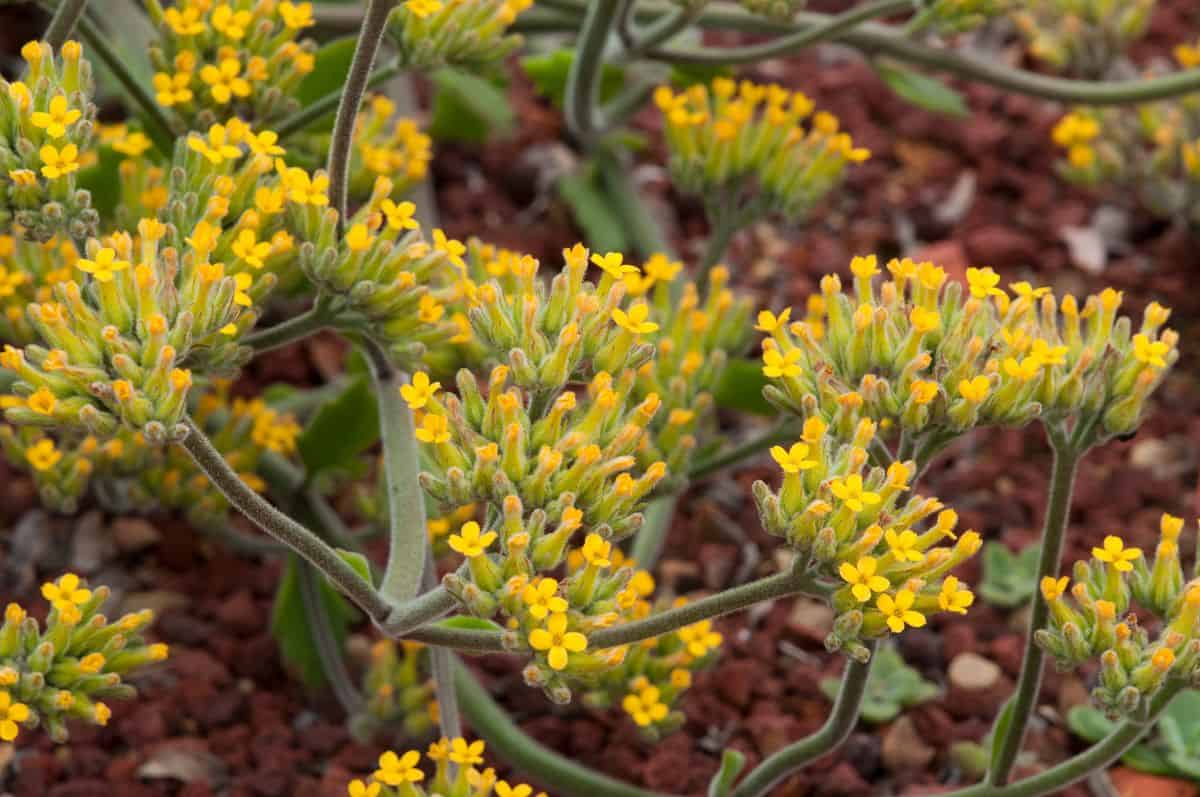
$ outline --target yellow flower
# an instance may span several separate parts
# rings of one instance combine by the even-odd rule
[[[795,377],[800,375],[801,369],[799,363],[802,353],[798,348],[781,355],[777,348],[772,347],[763,349],[763,374],[770,378]]]
[[[280,5],[278,9],[285,26],[291,30],[298,30],[316,25],[313,15],[313,7],[311,2],[294,3],[284,0]]]
[[[668,707],[660,699],[660,690],[653,686],[646,686],[636,694],[627,694],[622,701],[622,707],[633,719],[638,726],[645,727],[666,718],[669,712]]]
[[[459,241],[447,237],[441,228],[433,230],[434,249],[446,255],[452,264],[461,270],[466,270],[466,264],[462,257],[466,252],[466,246]]]
[[[915,599],[915,595],[911,590],[902,589],[894,597],[886,593],[879,595],[875,605],[884,616],[887,624],[893,633],[900,633],[907,627],[921,628],[927,623],[924,615],[912,609]]]
[[[863,480],[860,474],[852,474],[843,479],[835,479],[829,484],[833,494],[854,512],[862,512],[866,506],[880,504],[881,498],[878,493],[863,490]]]
[[[265,130],[257,134],[247,128],[242,139],[253,153],[257,155],[273,156],[285,154],[285,149],[277,143],[279,136],[275,131]]]
[[[990,381],[988,377],[983,375],[979,375],[969,380],[964,379],[959,382],[958,389],[960,395],[969,402],[975,404],[980,404],[986,399],[990,391]]]
[[[1126,548],[1123,539],[1114,535],[1109,535],[1104,538],[1103,547],[1093,547],[1092,554],[1097,560],[1110,564],[1119,572],[1128,572],[1134,569],[1132,562],[1142,556],[1142,551],[1137,548]]]
[[[111,282],[115,278],[115,274],[129,268],[130,262],[122,260],[117,260],[115,250],[111,248],[103,248],[98,250],[94,260],[84,259],[77,260],[77,265],[80,270],[91,275],[97,281],[103,283]]]
[[[459,533],[450,536],[449,543],[450,548],[468,558],[473,558],[484,555],[485,551],[498,536],[495,531],[489,531],[481,534],[480,525],[474,521],[469,521],[462,526]]]
[[[45,472],[54,467],[62,458],[62,453],[58,451],[53,441],[48,438],[42,438],[33,445],[26,449],[26,459],[33,468],[39,472]]]
[[[568,617],[564,612],[550,615],[544,628],[537,628],[530,632],[528,639],[530,646],[535,650],[546,654],[548,664],[553,670],[560,671],[566,668],[569,659],[568,654],[584,652],[587,648],[587,639],[583,634],[575,631],[567,631]]]
[[[776,315],[768,310],[763,310],[758,313],[755,329],[763,332],[767,334],[773,334],[778,330],[786,326],[790,316],[791,308],[785,308],[782,312]]]
[[[78,576],[72,573],[66,573],[56,582],[45,582],[41,588],[41,594],[63,617],[67,622],[78,621],[79,617],[78,607],[87,603],[92,597],[92,591],[81,586],[81,582]]]
[[[374,240],[370,234],[366,224],[358,223],[352,226],[345,236],[345,241],[348,248],[353,252],[360,252],[365,250],[371,246]]]
[[[611,543],[595,533],[589,533],[582,549],[583,556],[590,566],[599,567],[607,567],[611,565],[610,557],[612,548]]]
[[[844,561],[839,567],[839,573],[851,588],[852,595],[860,602],[864,603],[869,601],[874,593],[882,593],[890,587],[890,583],[888,579],[877,574],[877,560],[873,557],[866,556],[859,559],[856,566]]]
[[[348,793],[349,797],[378,797],[381,790],[381,784],[376,782],[368,784],[361,780],[357,779],[348,784]]]
[[[188,7],[181,10],[173,7],[165,10],[164,15],[165,20],[177,36],[192,36],[201,34],[206,30],[205,25],[201,18],[199,9],[195,7]]]
[[[414,750],[410,750],[399,756],[393,751],[383,752],[378,761],[379,767],[371,776],[378,782],[391,786],[399,786],[403,784],[419,782],[424,779],[424,774],[418,767],[420,760],[420,754]]]
[[[80,110],[70,108],[66,95],[59,94],[52,98],[49,104],[47,112],[35,112],[30,115],[30,120],[35,127],[46,130],[46,135],[53,139],[60,138],[66,134],[66,128],[77,121],[83,115]]]
[[[940,315],[938,312],[926,309],[918,306],[913,308],[910,314],[910,321],[914,329],[919,333],[927,333],[938,327],[940,323]]]
[[[891,553],[898,562],[911,562],[918,563],[924,561],[924,554],[916,546],[919,539],[917,534],[911,529],[898,533],[893,529],[888,529],[885,533],[885,540]]]
[[[424,19],[440,11],[443,5],[439,0],[406,0],[404,6],[407,11],[420,19]]]
[[[426,404],[436,393],[441,386],[439,382],[431,382],[427,374],[423,372],[418,372],[413,375],[411,384],[401,386],[400,393],[412,410],[422,409]]]
[[[226,58],[220,61],[219,66],[208,64],[200,70],[200,79],[210,87],[210,93],[213,99],[219,104],[228,104],[234,97],[243,98],[248,97],[251,92],[250,83],[244,78],[240,76],[241,66],[237,58]]]
[[[622,253],[617,252],[610,252],[604,255],[592,254],[589,261],[595,265],[612,278],[620,280],[627,274],[640,274],[638,267],[624,262]]]
[[[1005,296],[1004,291],[997,287],[1001,277],[990,267],[984,268],[967,268],[966,275],[971,296],[981,299],[991,296]]]
[[[1170,351],[1168,344],[1162,341],[1152,341],[1144,334],[1139,333],[1133,337],[1133,348],[1134,356],[1137,361],[1159,369],[1166,368],[1166,358]]]
[[[426,414],[422,420],[421,426],[414,431],[417,439],[425,443],[436,444],[444,443],[450,440],[451,436],[446,418],[440,415]]]
[[[522,592],[522,600],[528,607],[530,614],[538,620],[542,620],[549,614],[566,612],[569,606],[566,600],[557,594],[558,588],[558,581],[551,578],[542,578],[537,581],[526,586]]]
[[[56,405],[57,401],[54,395],[47,387],[43,386],[27,398],[27,406],[34,411],[42,415],[52,415]]]
[[[684,643],[687,653],[694,658],[702,657],[722,644],[723,638],[721,634],[712,630],[712,621],[707,619],[682,628],[677,631],[680,641]]]
[[[1036,339],[1033,343],[1032,349],[1029,356],[1034,359],[1042,366],[1051,365],[1061,365],[1065,364],[1068,347],[1064,345],[1052,346],[1046,341],[1042,339]]]
[[[252,285],[253,279],[249,273],[242,272],[235,275],[235,289],[234,302],[238,305],[244,307],[251,307],[253,303],[252,297],[247,293]]]
[[[29,721],[30,713],[29,708],[25,704],[13,701],[8,691],[0,691],[0,741],[11,742],[15,740],[19,732],[18,723]]]
[[[511,785],[502,780],[495,783],[495,792],[498,797],[529,797],[532,793],[532,788],[527,784],[521,784]],[[544,797],[544,792],[538,796]]]
[[[304,170],[292,167],[285,170],[282,175],[288,190],[288,199],[298,204],[308,204],[316,206],[326,206],[329,201],[327,193],[329,181],[327,175],[321,174],[311,177]]]
[[[1040,373],[1041,362],[1032,356],[1028,356],[1019,361],[1015,358],[1011,357],[1005,359],[1002,366],[1005,374],[1020,382],[1027,382],[1035,378]]]
[[[648,320],[649,312],[649,306],[642,301],[631,307],[627,314],[622,308],[615,308],[612,312],[612,319],[619,326],[635,335],[654,333],[659,329],[659,325]]]
[[[819,463],[815,460],[806,459],[810,450],[808,445],[798,442],[786,450],[781,446],[773,446],[770,451],[772,457],[785,473],[796,473],[816,467]]]
[[[146,135],[136,131],[113,142],[112,147],[115,151],[126,155],[135,158],[139,157],[152,147],[152,143]]]
[[[949,576],[944,581],[938,597],[939,607],[945,611],[960,614],[966,614],[967,608],[973,604],[975,596],[969,589],[961,588],[959,580],[953,576]]]
[[[456,738],[451,741],[449,756],[449,761],[465,766],[475,766],[483,763],[483,754],[485,747],[485,741],[479,740],[469,743],[463,738]]]
[[[1171,648],[1163,647],[1156,651],[1151,658],[1151,664],[1153,668],[1160,672],[1165,672],[1170,669],[1175,660],[1175,653]]]
[[[157,102],[165,107],[172,107],[190,102],[194,96],[190,86],[192,78],[191,73],[181,71],[172,75],[160,72],[153,76],[152,82]]]
[[[207,137],[195,133],[189,134],[187,141],[189,148],[198,153],[214,164],[219,164],[226,160],[232,160],[238,158],[242,155],[241,149],[235,146],[225,126],[218,124],[213,124],[209,129]]]
[[[396,203],[389,199],[381,201],[380,208],[386,217],[389,228],[394,230],[419,229],[419,223],[413,218],[416,208],[414,202],[406,201]]]
[[[255,231],[251,229],[243,229],[239,233],[232,246],[233,253],[243,262],[255,269],[261,269],[265,266],[264,258],[270,255],[272,247],[269,241],[258,241]]]
[[[213,29],[234,41],[240,41],[246,35],[246,29],[253,19],[250,11],[240,10],[235,12],[229,4],[223,4],[213,9],[210,18]]]
[[[910,391],[914,401],[919,405],[929,404],[938,394],[939,387],[937,382],[926,380],[916,380],[910,386]]]
[[[73,144],[66,144],[60,149],[50,145],[43,146],[39,151],[40,158],[44,164],[41,169],[41,174],[45,177],[52,180],[77,171],[80,166],[78,159],[78,148]]]

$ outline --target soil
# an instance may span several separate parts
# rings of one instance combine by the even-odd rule
[[[845,272],[852,253],[913,253],[960,274],[967,264],[992,265],[1009,281],[1026,278],[1082,294],[1108,284],[1125,291],[1127,312],[1136,313],[1153,298],[1174,306],[1173,324],[1185,341],[1183,356],[1135,438],[1093,451],[1082,466],[1071,518],[1067,560],[1083,557],[1106,533],[1121,532],[1131,544],[1153,547],[1161,512],[1194,517],[1200,441],[1200,394],[1196,352],[1187,350],[1200,326],[1200,293],[1188,289],[1200,266],[1200,239],[1105,197],[1074,189],[1054,176],[1050,130],[1064,108],[982,86],[958,84],[973,112],[963,121],[923,112],[895,98],[862,60],[836,47],[823,47],[792,61],[762,64],[756,76],[806,91],[875,155],[852,172],[847,187],[800,228],[761,226],[736,238],[729,258],[740,284],[774,305],[801,305],[824,272]],[[0,745],[0,793],[24,797],[209,797],[342,797],[348,778],[371,770],[382,747],[352,742],[332,698],[310,695],[284,670],[267,626],[280,563],[238,557],[200,536],[176,517],[153,517],[117,536],[116,547],[96,542],[113,518],[53,518],[38,510],[30,481],[0,465],[0,523],[13,531],[0,537],[0,593],[44,612],[36,585],[66,566],[85,566],[92,581],[112,584],[125,607],[152,606],[161,610],[154,634],[173,648],[169,662],[139,680],[140,699],[116,705],[108,728],[73,727],[71,745],[56,748],[40,733],[24,733],[15,748]],[[621,712],[558,711],[521,683],[518,662],[501,657],[477,659],[478,671],[529,734],[577,760],[635,784],[674,794],[702,795],[726,745],[745,752],[749,765],[821,725],[831,707],[817,685],[844,665],[821,646],[829,615],[811,604],[782,601],[718,621],[727,642],[714,669],[699,676],[684,701],[685,727],[655,746],[641,744]],[[953,742],[981,740],[1018,672],[1025,614],[977,603],[965,618],[940,618],[899,638],[902,655],[927,678],[945,685],[950,662],[968,653],[997,665],[1000,675],[966,696],[958,685],[885,726],[860,725],[845,745],[776,789],[776,797],[934,794],[970,780],[949,752]],[[574,154],[564,144],[559,113],[539,98],[514,68],[512,94],[520,125],[512,138],[477,146],[439,145],[433,173],[443,224],[451,236],[475,235],[548,259],[580,237],[564,207],[546,193],[546,164]],[[961,524],[1018,550],[1036,541],[1050,459],[1037,425],[1024,430],[982,432],[959,442],[932,467],[922,490],[945,498],[960,512]],[[748,487],[773,472],[760,461],[694,486],[682,502],[659,571],[660,588],[683,595],[717,590],[776,568],[776,545],[758,526]],[[1062,722],[1067,708],[1088,699],[1085,679],[1049,672],[1029,740],[1027,770],[1054,764],[1081,748]],[[681,253],[693,259],[707,233],[697,204],[670,191],[654,144],[633,172]],[[242,379],[243,392],[278,380],[311,385],[336,372],[345,350],[332,338],[321,337],[265,358]],[[1128,223],[1126,242],[1097,275],[1075,265],[1062,231],[1088,225],[1103,206]],[[1185,33],[1197,31],[1190,0],[1160,0],[1148,38],[1134,50],[1140,64],[1164,55]],[[1152,780],[1121,774],[1122,793],[1160,794]],[[656,113],[646,112],[637,121],[656,143]],[[728,418],[730,434],[747,434],[746,420]],[[979,579],[977,563],[962,574],[973,583]],[[1081,797],[1089,790],[1077,785],[1061,793]]]

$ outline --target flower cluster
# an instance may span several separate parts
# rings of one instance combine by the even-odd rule
[[[934,498],[910,494],[909,482],[916,470],[913,462],[895,462],[886,467],[869,467],[868,449],[874,441],[876,423],[862,418],[851,434],[840,433],[816,415],[806,420],[800,440],[790,446],[775,446],[770,453],[784,474],[781,489],[774,491],[760,480],[752,486],[763,528],[784,539],[795,552],[794,570],[822,588],[828,588],[837,616],[826,646],[861,659],[869,654],[862,641],[926,625],[927,615],[940,611],[964,614],[975,598],[950,571],[980,550],[981,538],[974,530],[956,535],[957,514]],[[918,526],[936,514],[934,521],[922,532]]]
[[[44,629],[16,603],[7,604],[0,630],[0,741],[12,742],[22,726],[30,728],[41,725],[56,743],[68,740],[67,720],[77,719],[104,726],[112,714],[105,700],[132,698],[136,691],[122,680],[125,675],[168,656],[166,644],[146,644],[140,633],[154,619],[150,610],[129,614],[110,624],[100,610],[111,593],[105,586],[90,590],[76,575],[69,573],[42,586],[42,594],[51,607]]]
[[[926,29],[932,29],[943,34],[954,34],[973,29],[999,14],[1003,13],[1012,7],[1014,0],[934,0],[925,6],[906,27],[913,32]]]
[[[315,41],[299,38],[304,30],[314,25],[311,2],[258,2],[254,0],[179,0],[165,10],[159,0],[145,0],[146,10],[157,29],[157,39],[150,47],[150,58],[156,72],[153,78],[153,91],[158,104],[190,130],[202,129],[236,116],[256,126],[280,120],[300,107],[293,95],[303,78],[315,68]]]
[[[106,441],[74,429],[55,430],[0,425],[0,445],[11,464],[30,473],[44,505],[61,512],[74,512],[83,496],[89,493],[114,512],[152,511],[164,508],[182,510],[193,524],[202,528],[217,528],[229,524],[227,501],[179,447],[149,446],[142,431],[120,428]],[[267,486],[259,472],[266,452],[285,457],[294,454],[300,427],[293,416],[272,409],[261,400],[228,399],[227,385],[220,381],[214,389],[193,402],[192,419],[208,434],[216,447],[244,481],[260,492]],[[14,396],[0,397],[0,407],[27,405],[25,401]]]
[[[806,0],[739,0],[739,4],[749,12],[772,19],[780,21],[790,21],[798,11],[802,10],[806,4]],[[693,8],[700,4],[693,0],[675,0],[686,7]],[[707,5],[707,0],[702,3]]]
[[[34,241],[19,235],[0,235],[0,338],[11,343],[24,345],[36,341],[37,332],[25,310],[32,303],[44,303],[53,301],[53,285],[71,280],[79,256],[75,245],[69,240],[56,236],[44,242]]]
[[[434,684],[430,674],[427,649],[419,643],[404,641],[398,643],[389,639],[381,639],[372,646],[368,665],[363,678],[364,705],[361,714],[350,719],[351,726],[360,738],[371,738],[380,730],[401,730],[407,739],[429,738],[437,727],[438,711]]]
[[[1151,303],[1136,334],[1128,317],[1117,317],[1123,295],[1109,288],[1081,303],[1071,294],[1058,299],[1048,289],[1020,281],[1002,289],[999,275],[989,268],[968,268],[966,285],[947,281],[945,272],[931,263],[892,259],[886,267],[892,278],[877,284],[879,269],[874,255],[852,261],[853,292],[845,292],[836,274],[822,279],[818,319],[790,322],[790,311],[760,313],[758,328],[771,336],[763,344],[763,372],[770,380],[763,394],[779,407],[803,416],[817,411],[847,434],[859,413],[920,437],[934,449],[976,424],[1022,424],[1039,415],[1054,422],[1070,416],[1098,421],[1097,436],[1126,434],[1136,428],[1146,401],[1176,357],[1177,333],[1163,328],[1170,311]]]
[[[389,31],[400,52],[401,63],[409,67],[425,70],[446,66],[477,66],[501,60],[519,47],[523,39],[507,31],[519,14],[533,5],[533,0],[403,0],[390,17]]]
[[[19,226],[23,235],[44,242],[58,235],[80,240],[96,233],[100,217],[92,207],[90,193],[78,186],[79,173],[91,151],[94,129],[95,107],[92,101],[92,75],[90,63],[82,58],[82,47],[74,40],[64,43],[57,58],[48,44],[31,41],[20,50],[28,68],[20,81],[10,82],[0,77],[0,221]]]
[[[1200,578],[1187,582],[1180,562],[1179,539],[1183,526],[1182,519],[1163,514],[1160,541],[1150,562],[1140,549],[1127,547],[1121,538],[1111,534],[1092,553],[1092,560],[1077,562],[1072,576],[1046,577],[1039,586],[1050,608],[1049,627],[1036,632],[1035,641],[1054,657],[1059,668],[1068,671],[1098,656],[1101,670],[1092,697],[1111,716],[1138,716],[1147,709],[1149,699],[1172,678],[1200,682]],[[1162,620],[1163,625],[1154,638],[1131,610],[1132,602]]]
[[[1011,18],[1027,43],[1031,54],[1057,70],[1092,78],[1102,77],[1132,42],[1144,33],[1156,0],[1130,0],[1118,3],[1107,0],[1027,0],[1020,3],[1012,3]]]
[[[777,85],[762,85],[719,77],[710,87],[698,83],[677,94],[665,85],[657,90],[653,99],[663,115],[673,181],[685,193],[702,196],[723,224],[740,227],[766,213],[779,213],[789,219],[798,219],[840,182],[848,165],[866,160],[870,151],[855,146],[849,134],[840,131],[838,119],[828,112],[814,112],[813,102],[801,92],[793,93]]]
[[[463,738],[448,739],[444,738],[432,743],[424,756],[436,766],[431,779],[421,767],[422,755],[416,750],[410,750],[400,755],[389,750],[380,756],[377,768],[367,780],[356,779],[348,785],[348,797],[493,797],[534,797],[533,789],[526,784],[513,784],[499,779],[492,768],[483,768],[485,744],[481,739],[471,742]],[[535,797],[546,797],[545,792],[539,792]]]

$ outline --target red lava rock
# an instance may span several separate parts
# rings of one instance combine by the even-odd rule
[[[728,702],[735,706],[744,708],[749,704],[751,696],[755,688],[756,681],[762,674],[763,667],[758,661],[741,659],[718,665],[718,676],[715,685],[720,695]]]
[[[265,617],[249,590],[242,589],[237,591],[221,605],[216,614],[217,619],[226,627],[238,634],[245,636],[259,630],[263,627]]]
[[[133,715],[123,719],[118,725],[121,733],[135,746],[141,746],[164,739],[169,734],[166,718],[160,707],[154,704],[146,704],[138,707]]]
[[[1005,634],[991,641],[989,657],[997,663],[1009,676],[1016,677],[1019,673],[1025,645],[1024,640],[1020,634]]]
[[[942,653],[943,661],[947,664],[961,653],[975,650],[976,644],[975,630],[968,622],[955,622],[946,626],[942,634]]]
[[[1200,792],[1200,787],[1193,783],[1178,779],[1152,775],[1124,767],[1120,767],[1110,771],[1110,778],[1118,797],[1196,797]]]
[[[991,225],[974,230],[967,234],[964,241],[965,250],[971,262],[992,266],[996,268],[1019,268],[1028,266],[1035,262],[1039,255],[1039,246],[1033,237],[1012,227],[999,225]]]
[[[195,782],[184,785],[179,793],[179,797],[215,797],[215,793],[212,786],[206,783],[200,782]]]

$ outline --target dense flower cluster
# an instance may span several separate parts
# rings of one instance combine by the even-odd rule
[[[656,90],[654,101],[663,114],[673,182],[684,192],[704,197],[709,209],[727,224],[738,227],[766,213],[780,213],[791,221],[800,217],[840,182],[848,165],[868,159],[869,150],[855,146],[849,134],[840,131],[838,119],[827,111],[814,112],[814,104],[806,95],[775,86],[719,78],[709,87],[698,83],[677,94],[665,85]]]
[[[20,50],[28,68],[20,81],[10,82],[0,77],[0,219],[8,228],[15,224],[25,236],[44,242],[59,234],[79,240],[96,233],[100,217],[91,206],[91,195],[79,187],[79,172],[91,150],[94,131],[95,106],[92,101],[92,72],[78,42],[66,41],[57,57],[46,43],[31,41]]]
[[[90,494],[112,511],[151,511],[163,508],[182,510],[192,523],[202,528],[217,528],[229,524],[229,507],[224,497],[178,447],[149,446],[142,431],[120,428],[106,441],[78,430],[12,426],[0,424],[0,446],[11,464],[30,473],[44,505],[61,512],[74,512],[84,494]],[[225,384],[221,383],[193,402],[192,419],[207,432],[216,447],[244,481],[260,492],[267,486],[259,472],[266,452],[285,457],[294,454],[300,427],[293,416],[273,410],[261,400],[229,400]],[[14,396],[2,396],[0,408],[27,406],[27,402]]]
[[[1071,670],[1096,657],[1100,662],[1099,680],[1091,695],[1110,716],[1139,716],[1147,709],[1149,699],[1171,679],[1182,679],[1195,684],[1200,680],[1200,577],[1187,582],[1180,562],[1179,539],[1183,526],[1182,519],[1163,514],[1160,541],[1150,562],[1140,549],[1127,547],[1121,538],[1112,534],[1093,550],[1092,560],[1077,562],[1072,577],[1046,577],[1039,586],[1050,608],[1050,627],[1037,631],[1035,641],[1052,655],[1061,669]],[[1130,608],[1133,603],[1162,620],[1163,625],[1154,638]]]
[[[1058,70],[1093,78],[1101,77],[1125,51],[1129,44],[1144,33],[1156,0],[1128,0],[1121,2],[1106,0],[1026,0],[1019,3],[1011,3],[1011,17],[1027,42],[1032,55]]]
[[[400,755],[391,751],[386,752],[379,758],[378,767],[367,780],[356,779],[348,785],[348,797],[493,797],[534,797],[533,789],[526,784],[513,784],[499,779],[492,767],[481,769],[484,763],[485,743],[481,740],[470,742],[464,738],[447,739],[443,738],[429,745],[425,757],[436,765],[431,779],[421,767],[422,755],[416,750],[410,750]],[[548,797],[544,792],[539,792],[535,797]]]
[[[533,0],[403,0],[390,18],[389,29],[400,54],[401,62],[409,67],[427,69],[445,66],[476,66],[501,60],[520,46],[522,38],[507,31],[519,14],[533,5]]]
[[[945,272],[931,263],[892,259],[886,266],[891,278],[877,285],[880,270],[873,255],[852,261],[853,292],[846,292],[835,274],[822,279],[818,319],[790,322],[790,311],[760,314],[758,328],[771,336],[763,344],[763,372],[769,379],[766,398],[798,416],[818,411],[829,421],[861,414],[890,424],[936,449],[954,436],[977,425],[1022,424],[1039,415],[1055,421],[1071,416],[1097,423],[1096,436],[1125,434],[1136,428],[1146,401],[1177,357],[1177,333],[1163,328],[1170,310],[1151,303],[1136,334],[1129,319],[1117,315],[1123,295],[1109,288],[1081,303],[1071,294],[1058,299],[1047,289],[1019,281],[1001,289],[999,275],[989,268],[968,268],[966,286],[946,280]]]
[[[112,711],[104,701],[134,697],[135,689],[122,681],[123,676],[152,663],[164,660],[169,653],[166,644],[146,644],[140,633],[154,619],[150,610],[129,614],[110,624],[100,611],[110,594],[108,587],[89,589],[77,576],[70,573],[42,586],[42,594],[51,607],[44,629],[16,603],[7,604],[0,630],[0,741],[12,742],[21,728],[42,726],[55,741],[62,742],[68,738],[67,720],[78,719],[102,726],[108,723]]]
[[[300,104],[293,96],[302,79],[315,68],[315,41],[300,38],[304,30],[315,25],[311,2],[258,2],[254,0],[179,0],[166,9],[158,0],[145,0],[146,11],[157,29],[158,39],[150,46],[150,57],[155,70],[152,87],[158,104],[190,130],[202,129],[236,116],[256,126],[274,122],[297,110]]]
[[[434,684],[430,674],[427,648],[416,642],[381,639],[371,647],[369,663],[363,677],[364,706],[361,713],[350,720],[352,729],[362,738],[372,738],[380,729],[401,730],[407,739],[428,739],[436,729],[439,716]]]
[[[895,462],[886,467],[870,467],[868,450],[874,440],[877,424],[866,417],[854,422],[849,433],[844,430],[856,414],[848,407],[829,425],[817,415],[806,420],[800,440],[787,447],[775,446],[770,453],[785,476],[778,492],[759,480],[752,487],[764,529],[783,538],[797,554],[792,567],[812,581],[832,589],[831,601],[837,615],[826,645],[860,659],[869,655],[861,641],[926,625],[928,615],[940,611],[964,614],[975,598],[972,592],[949,572],[981,548],[981,536],[972,530],[956,535],[957,514],[934,498],[910,494],[909,482],[916,470],[913,462]],[[924,531],[917,530],[921,523],[936,515],[934,522]]]

